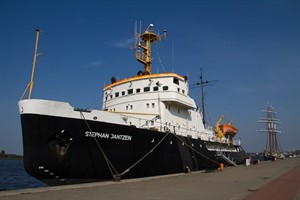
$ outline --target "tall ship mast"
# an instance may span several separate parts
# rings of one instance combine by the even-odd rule
[[[268,104],[266,109],[262,110],[263,113],[265,113],[265,117],[260,118],[260,120],[258,122],[263,124],[264,125],[264,129],[261,129],[258,131],[266,134],[266,136],[265,153],[270,156],[279,156],[281,153],[282,152],[280,146],[278,135],[280,133],[282,133],[282,131],[278,129],[278,125],[281,123],[279,119],[276,118],[276,112],[273,106],[272,106]]]
[[[204,115],[198,110],[194,99],[189,96],[189,86],[187,77],[171,72],[152,74],[151,43],[160,41],[166,37],[166,30],[161,36],[153,30],[153,23],[142,33],[134,33],[137,37],[135,57],[144,67],[144,71],[140,71],[135,75],[119,80],[113,77],[108,85],[104,86],[103,91],[102,109],[92,109],[76,108],[69,103],[51,100],[29,98],[20,100],[18,104],[21,119],[24,153],[24,165],[27,172],[38,179],[50,185],[64,184],[113,179],[117,180],[129,178],[143,177],[184,172],[188,169],[194,171],[218,167],[222,163],[235,166],[245,162],[245,152],[242,147],[240,140],[233,138],[239,129],[229,124],[221,124],[223,117],[219,119],[215,128],[204,121]],[[201,79],[202,87],[205,82]]]

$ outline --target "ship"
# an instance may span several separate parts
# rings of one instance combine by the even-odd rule
[[[23,140],[24,167],[30,175],[49,185],[67,184],[107,180],[115,180],[181,173],[216,168],[222,164],[233,166],[245,163],[245,152],[241,145],[240,139],[235,140],[232,134],[225,134],[218,136],[213,127],[205,122],[203,113],[197,107],[194,99],[189,96],[189,90],[188,77],[177,74],[173,72],[151,73],[152,62],[151,51],[151,44],[159,42],[166,37],[166,30],[161,36],[153,30],[153,25],[151,23],[143,33],[136,33],[135,57],[144,67],[144,71],[139,71],[136,75],[119,80],[114,77],[111,78],[111,82],[103,88],[103,100],[101,109],[86,109],[74,107],[68,102],[40,99],[35,99],[31,97],[34,79],[34,75],[38,44],[39,29],[36,30],[36,39],[32,69],[31,79],[18,104],[20,114]],[[28,92],[28,98],[23,97]],[[202,74],[201,81],[203,87]]]
[[[280,130],[279,125],[281,124],[280,120],[276,117],[276,112],[275,108],[268,103],[266,109],[261,110],[264,114],[265,112],[265,117],[261,117],[258,121],[260,123],[264,125],[264,129],[257,130],[259,131],[257,132],[261,132],[266,134],[266,138],[264,152],[264,159],[267,160],[274,160],[278,158],[279,158],[283,159],[284,157],[281,147],[278,134],[284,133],[282,132],[284,131]]]

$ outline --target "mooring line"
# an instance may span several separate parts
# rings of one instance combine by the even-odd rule
[[[180,138],[174,133],[173,135],[179,140],[185,144],[185,146],[186,146],[192,150],[192,151],[196,152],[196,153],[210,161],[214,162],[212,163],[220,164],[220,163],[208,157],[201,153],[191,146],[184,141]]]
[[[109,169],[112,176],[116,181],[118,179],[116,179],[118,174],[119,174],[118,172],[108,158],[105,153],[103,149],[95,137],[94,138],[94,139],[103,156]],[[82,112],[83,111],[80,111],[81,115],[85,122],[89,130],[89,131],[93,132],[92,131],[89,125]],[[113,171],[114,169],[114,173]]]
[[[100,150],[104,158],[112,176],[116,181],[120,180],[122,176],[129,172],[130,170],[142,161],[151,153],[158,147],[169,134],[171,132],[167,132],[164,137],[152,148],[143,156],[136,162],[129,167],[120,174],[115,168],[106,155],[103,149],[99,143],[95,137],[94,139]],[[91,131],[92,133],[92,130],[82,112],[81,110],[80,112],[82,117],[90,132]]]
[[[135,163],[127,169],[123,171],[120,175],[122,175],[126,174],[126,173],[140,162],[143,160],[158,147],[164,139],[168,136],[170,132],[168,132],[152,149],[141,158]]]

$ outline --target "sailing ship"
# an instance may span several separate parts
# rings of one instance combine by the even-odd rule
[[[284,158],[284,157],[282,153],[279,141],[278,134],[283,132],[278,127],[279,124],[281,124],[280,120],[276,117],[276,112],[275,108],[268,103],[267,108],[261,111],[265,113],[265,117],[260,118],[258,122],[264,124],[265,128],[257,131],[261,132],[266,133],[266,141],[265,145],[264,154],[266,160],[272,159],[273,160],[277,158]]]
[[[50,185],[84,182],[113,179],[146,177],[150,176],[181,173],[187,169],[194,171],[206,169],[219,166],[221,162],[227,165],[243,164],[245,160],[245,152],[242,147],[240,140],[228,139],[225,133],[222,137],[218,137],[212,126],[205,122],[203,114],[197,107],[194,100],[189,95],[188,77],[173,73],[152,73],[151,43],[157,42],[166,37],[166,30],[162,36],[154,32],[152,23],[143,33],[137,33],[136,58],[144,67],[144,71],[140,71],[134,76],[120,80],[113,77],[110,83],[103,88],[103,102],[101,110],[93,109],[82,109],[71,106],[68,102],[64,102],[31,98],[34,75],[35,62],[37,53],[39,30],[37,30],[37,34],[31,80],[27,87],[29,91],[28,99],[22,99],[27,90],[25,90],[18,104],[21,118],[24,152],[24,165],[27,172],[34,177]]]

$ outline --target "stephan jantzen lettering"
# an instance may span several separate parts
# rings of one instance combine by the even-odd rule
[[[115,134],[103,133],[88,131],[85,132],[85,137],[102,138],[109,139],[120,140],[131,141],[132,137],[132,136],[120,134]]]

